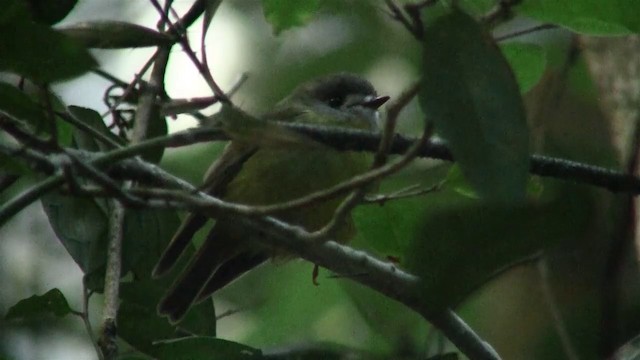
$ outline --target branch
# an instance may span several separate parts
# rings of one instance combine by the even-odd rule
[[[241,218],[247,225],[267,232],[270,236],[266,236],[261,239],[270,245],[285,249],[311,262],[319,265],[339,274],[359,274],[353,280],[405,305],[419,314],[436,327],[462,352],[471,359],[499,359],[499,357],[489,344],[485,342],[460,318],[450,308],[435,312],[424,305],[419,278],[396,268],[393,264],[381,261],[361,251],[330,241],[325,242],[305,241],[300,240],[310,235],[303,229],[286,223],[271,217],[258,218]]]
[[[612,192],[629,193],[635,195],[640,194],[640,178],[615,170],[563,159],[537,155],[532,155],[530,168],[531,174],[586,184],[606,189]],[[214,128],[202,128],[184,131],[148,140],[123,148],[103,153],[95,153],[81,152],[85,158],[98,168],[115,164],[124,159],[132,157],[150,149],[161,147],[175,147],[202,142],[229,140],[222,130]],[[367,151],[376,152],[380,141],[380,135],[362,131],[298,124],[281,124],[308,136],[314,140],[340,150]],[[0,224],[44,194],[63,184],[64,179],[60,174],[46,179],[17,197],[0,206]],[[122,178],[157,183],[159,173],[150,170],[142,161],[137,162],[127,161],[112,167],[111,172]],[[449,161],[453,161],[453,156],[443,141],[428,141],[417,150],[418,156]],[[396,134],[390,148],[389,154],[404,154],[418,139]],[[16,145],[0,144],[0,152],[12,156],[29,157],[30,152]],[[47,160],[52,158],[43,155]],[[42,162],[43,167],[47,161]]]
[[[104,294],[103,325],[102,333],[99,342],[101,352],[106,360],[116,359],[118,352],[118,347],[116,342],[117,336],[117,326],[116,321],[119,304],[119,282],[121,274],[121,257],[123,230],[125,211],[121,204],[116,201],[110,201],[111,216],[109,220],[109,240],[105,278]]]

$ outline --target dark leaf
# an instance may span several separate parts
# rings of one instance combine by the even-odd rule
[[[33,19],[38,22],[48,25],[52,25],[62,20],[70,13],[77,3],[77,0],[27,0],[26,2]]]
[[[481,197],[497,202],[516,203],[524,200],[529,168],[529,136],[524,108],[518,86],[507,62],[491,38],[474,19],[457,10],[438,19],[426,28],[424,37],[423,74],[421,90],[419,96],[420,102],[429,119],[434,122],[437,132],[447,141],[456,160],[460,165],[463,173]]]
[[[90,48],[114,49],[129,48],[152,47],[171,44],[175,41],[169,36],[152,29],[135,24],[117,21],[95,21],[74,24],[60,29],[60,32],[81,43]]]
[[[41,24],[24,21],[14,21],[0,24],[0,66],[0,70],[13,72],[31,79],[35,81],[44,83],[64,80],[81,75],[97,65],[96,61],[83,46],[59,32]]]
[[[40,105],[35,102],[26,94],[14,86],[6,83],[0,82],[0,112],[12,118],[23,122],[35,128],[41,128],[45,122],[45,115]]]
[[[108,224],[108,218],[102,207],[98,206],[94,200],[86,198],[65,196],[55,192],[42,197],[43,208],[55,233],[74,260],[85,273],[91,273],[105,264]]]
[[[69,106],[68,109],[71,115],[77,119],[95,130],[118,143],[123,142],[119,138],[112,133],[107,127],[99,113],[92,109],[75,106]],[[105,151],[110,149],[113,147],[105,145],[101,140],[95,139],[94,135],[93,135],[78,128],[74,127],[73,132],[73,137],[78,148],[91,151]]]
[[[138,279],[146,279],[151,276],[151,272],[162,252],[169,242],[177,230],[180,223],[178,216],[174,211],[164,210],[153,210],[129,209],[126,213],[123,238],[123,244],[124,248],[123,253],[124,261],[131,266],[131,269]]]
[[[154,346],[154,352],[156,357],[161,360],[165,359],[170,360],[185,360],[210,359],[214,358],[234,360],[263,359],[260,351],[252,348],[245,345],[221,339],[210,337],[189,337],[180,339],[159,343]]]
[[[55,288],[42,295],[34,295],[26,299],[20,301],[15,305],[10,308],[5,318],[8,319],[19,319],[40,318],[44,315],[49,314],[59,317],[63,317],[72,312],[66,299],[62,293],[56,288]]]

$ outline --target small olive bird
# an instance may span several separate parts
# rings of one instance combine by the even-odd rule
[[[332,186],[367,170],[371,156],[361,152],[341,152],[326,146],[308,146],[302,145],[281,147],[252,144],[246,141],[232,140],[205,176],[206,192],[230,202],[252,205],[267,205],[289,201]],[[173,323],[181,320],[193,303],[203,300],[241,275],[271,258],[288,258],[283,252],[263,244],[258,239],[265,234],[242,225],[236,216],[220,213],[215,224],[195,256],[158,305],[159,314],[167,316]],[[276,105],[273,110],[261,118],[268,121],[303,123],[377,131],[379,117],[377,109],[388,100],[388,96],[378,96],[370,83],[357,75],[339,73],[314,80],[297,87],[290,95]],[[346,196],[342,196],[307,206],[273,214],[280,220],[303,227],[309,231],[318,230],[330,221],[336,208]],[[209,218],[202,214],[193,213],[186,218],[160,259],[154,270],[154,276],[161,276],[171,269],[196,233]],[[345,243],[356,234],[350,217],[336,232],[334,240]]]

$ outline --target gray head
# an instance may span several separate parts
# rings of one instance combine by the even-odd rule
[[[284,102],[288,104],[301,104],[308,114],[302,121],[321,123],[370,130],[377,130],[379,121],[378,108],[388,100],[389,96],[377,96],[376,92],[371,83],[359,76],[347,73],[339,73],[315,79],[300,86]]]

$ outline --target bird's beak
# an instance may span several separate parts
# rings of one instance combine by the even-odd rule
[[[377,109],[389,100],[391,98],[388,96],[380,96],[376,97],[372,96],[367,96],[359,105],[376,110]]]

